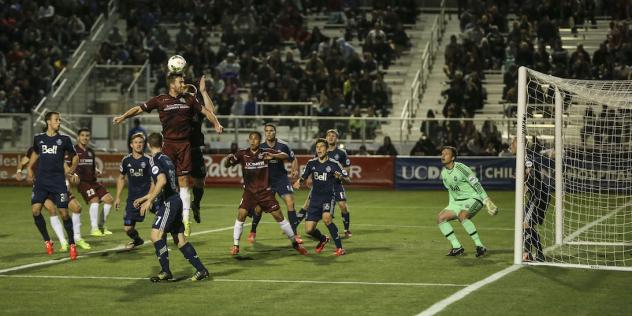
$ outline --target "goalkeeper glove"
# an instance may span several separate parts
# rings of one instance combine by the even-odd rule
[[[492,202],[490,198],[486,198],[484,201],[484,203],[487,209],[489,214],[492,216],[496,215],[498,212],[498,207]]]

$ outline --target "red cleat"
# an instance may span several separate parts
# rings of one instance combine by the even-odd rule
[[[324,241],[320,241],[317,246],[315,251],[317,252],[315,253],[321,253],[323,249],[324,249],[326,245],[330,240],[330,238],[326,236]]]
[[[345,249],[341,248],[337,248],[335,252],[336,257],[337,256],[341,256],[346,254],[346,253]]]
[[[255,232],[250,232],[248,236],[248,241],[251,245],[252,244],[255,242],[256,234]]]
[[[301,238],[300,234],[296,234],[295,236],[295,240],[298,244],[302,244],[304,243],[302,239]]]
[[[302,246],[301,244],[297,243],[293,243],[293,248],[298,251],[301,255],[307,255],[308,253],[307,249]]]
[[[51,240],[45,242],[45,246],[47,255],[52,255],[54,252],[54,244]]]
[[[233,245],[231,249],[231,255],[234,255],[232,256],[239,254],[239,246],[237,245]]]
[[[71,261],[72,260],[76,260],[77,258],[77,252],[75,244],[70,244],[69,252]]]

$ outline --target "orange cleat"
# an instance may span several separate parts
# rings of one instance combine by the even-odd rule
[[[324,241],[320,241],[317,246],[315,251],[317,252],[315,253],[321,253],[323,249],[324,249],[326,245],[330,240],[330,238],[326,236]]]
[[[300,244],[296,242],[294,243],[293,244],[293,248],[298,251],[301,255],[307,255],[308,253],[307,249],[305,248]]]
[[[54,244],[53,242],[49,240],[50,241],[45,241],[45,246],[47,255],[52,255],[54,252]]]
[[[69,252],[71,261],[72,260],[76,260],[77,258],[77,252],[75,244],[70,244]]]
[[[233,245],[231,249],[231,255],[234,255],[232,256],[239,254],[239,246],[237,245]]]
[[[341,248],[337,248],[335,252],[336,257],[337,256],[341,256],[346,254],[346,253],[345,249]]]
[[[255,232],[250,232],[248,236],[248,241],[251,245],[252,244],[255,242],[256,234]]]

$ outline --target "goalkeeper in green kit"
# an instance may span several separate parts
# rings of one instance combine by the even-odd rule
[[[444,186],[448,189],[449,195],[449,205],[437,215],[437,221],[439,229],[452,245],[452,248],[446,256],[458,256],[464,254],[464,249],[455,235],[453,228],[449,221],[456,219],[460,221],[466,231],[472,238],[476,246],[476,257],[483,256],[487,250],[480,240],[477,230],[474,224],[471,220],[485,204],[490,215],[497,215],[498,209],[487,195],[487,194],[470,168],[459,162],[455,162],[457,151],[455,147],[444,146],[441,152],[441,160],[444,167],[441,172],[441,176]]]

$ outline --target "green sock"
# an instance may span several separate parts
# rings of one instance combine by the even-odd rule
[[[461,246],[460,242],[458,240],[450,223],[446,222],[443,222],[438,225],[440,230],[452,245],[453,248],[460,248]]]
[[[467,219],[466,219],[461,222],[462,225],[473,240],[476,246],[480,247],[484,247],[481,241],[480,240],[479,235],[474,224],[471,220]]]

